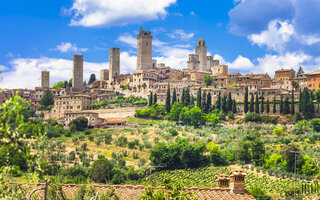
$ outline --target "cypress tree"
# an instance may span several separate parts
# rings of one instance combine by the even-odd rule
[[[250,112],[254,112],[254,96],[255,95],[251,94],[250,108]]]
[[[294,89],[292,89],[291,100],[291,114],[294,115],[295,113],[295,108],[294,95]]]
[[[299,94],[299,112],[302,112],[302,104],[303,94],[300,87]]]
[[[201,86],[198,90],[197,95],[197,105],[200,109],[201,107]]]
[[[284,106],[283,111],[284,114],[288,114],[292,112],[290,112],[289,100],[288,96],[287,96],[284,102]]]
[[[172,104],[170,105],[173,105],[177,100],[176,88],[174,88],[172,99]]]
[[[216,109],[219,109],[220,111],[221,107],[221,93],[219,92],[217,101],[216,102]]]
[[[191,105],[190,104],[191,100],[190,93],[190,89],[188,86],[185,91],[185,99],[184,97],[185,102],[185,106]]]
[[[264,113],[264,97],[262,92],[261,103],[261,110],[260,108],[261,113]]]
[[[149,107],[153,105],[153,94],[151,90],[149,97]]]
[[[283,114],[284,110],[283,109],[283,97],[281,94],[280,105],[280,114]]]
[[[227,111],[232,111],[232,106],[233,100],[232,99],[231,92],[228,93],[227,106]]]
[[[277,109],[276,108],[276,99],[274,95],[273,102],[273,114],[276,114],[277,110],[276,112]]]
[[[270,104],[269,99],[267,99],[266,110],[267,115],[270,111]]]
[[[244,112],[247,113],[249,109],[249,105],[247,104],[249,104],[248,99],[248,87],[245,88],[244,104]]]
[[[181,96],[181,100],[180,98],[182,105],[185,105],[185,98],[184,100],[185,96],[185,88],[183,88],[182,95]]]
[[[236,100],[233,100],[232,109],[233,113],[237,113],[237,111]]]
[[[256,93],[255,106],[255,111],[258,115],[259,113],[259,101],[258,92]]]
[[[193,94],[192,96],[191,94],[190,101],[189,105],[193,105],[194,107],[195,103],[194,105],[195,97],[194,99]]]
[[[206,113],[210,112],[211,106],[211,102],[212,100],[210,92],[208,92],[206,106]]]
[[[168,86],[166,100],[165,106],[167,113],[169,113],[171,108],[171,104],[170,89],[170,84],[168,84]]]
[[[156,104],[157,102],[157,94],[155,92],[154,96],[154,100],[153,98],[154,103],[152,104]]]
[[[201,102],[201,107],[202,105],[201,109],[203,113],[204,112],[206,111],[206,91],[203,91]]]
[[[227,100],[226,96],[223,96],[222,101],[221,109],[225,114],[227,111],[227,105],[225,104],[227,104],[226,100]]]

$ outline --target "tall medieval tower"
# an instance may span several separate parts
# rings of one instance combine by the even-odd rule
[[[137,38],[137,70],[146,70],[152,68],[153,63],[152,60],[152,36],[150,31],[143,31],[141,26],[139,33],[139,35]]]
[[[120,75],[120,48],[118,48],[112,47],[114,48],[110,48],[109,53],[109,81],[112,81],[114,76]]]
[[[73,58],[73,74],[72,87],[74,91],[82,91],[83,89],[83,55],[74,55]]]
[[[201,40],[198,40],[197,45],[195,50],[196,55],[199,55],[199,59],[200,63],[199,70],[202,71],[206,71],[207,69],[207,46],[205,46],[205,41],[203,39],[199,39]]]
[[[41,87],[44,88],[50,88],[50,72],[48,71],[41,71]]]

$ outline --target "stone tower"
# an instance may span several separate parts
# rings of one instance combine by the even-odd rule
[[[200,63],[199,70],[201,71],[205,71],[209,70],[207,68],[207,48],[205,44],[205,41],[203,39],[199,39],[197,43],[196,50],[195,48],[196,52],[195,52],[198,56],[199,54],[199,59]]]
[[[137,70],[144,70],[151,69],[152,67],[153,62],[152,61],[152,36],[150,31],[143,31],[141,26],[137,40]]]
[[[83,55],[74,55],[73,58],[73,74],[72,87],[74,91],[82,91],[83,89]]]
[[[109,70],[107,69],[102,69],[100,72],[100,80],[109,80]]]
[[[48,71],[41,71],[41,87],[44,88],[50,88],[50,72]]]
[[[188,69],[198,71],[199,69],[200,63],[199,59],[199,55],[195,54],[189,54],[188,57],[187,65]]]
[[[113,48],[115,47],[111,48],[110,47],[109,56],[109,80],[112,81],[112,78],[115,76],[120,75],[120,49],[118,48]]]

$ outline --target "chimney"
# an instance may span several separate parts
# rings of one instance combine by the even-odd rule
[[[246,173],[245,173],[241,171],[234,171],[229,174],[230,179],[230,190],[235,193],[244,193],[245,191],[245,179]]]
[[[216,180],[217,184],[216,182],[216,187],[220,189],[225,188],[229,188],[229,186],[230,180],[228,176],[224,175],[220,175]]]

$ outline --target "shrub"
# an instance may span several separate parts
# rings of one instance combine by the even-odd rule
[[[111,144],[112,140],[112,134],[110,133],[108,133],[104,135],[105,140],[105,144]]]
[[[265,193],[261,188],[257,186],[254,186],[250,188],[249,193],[253,195],[257,200],[271,200],[272,198],[266,194]]]
[[[245,117],[245,121],[248,122],[261,122],[261,116],[259,114],[252,112],[248,113]]]
[[[297,121],[295,122],[302,120],[303,118],[302,114],[300,112],[296,112],[293,117],[294,121]]]
[[[88,137],[89,141],[94,141],[94,136],[93,135],[89,135]]]
[[[105,183],[112,179],[112,174],[113,166],[110,161],[105,158],[100,158],[102,159],[95,160],[90,170],[90,176],[95,182],[100,183]]]
[[[265,116],[261,116],[261,122],[265,123],[269,123],[276,124],[278,123],[278,117]]]
[[[127,139],[128,141],[127,137],[123,136],[120,136],[115,142],[116,147],[117,146],[124,147],[127,145]]]
[[[312,119],[310,122],[311,128],[312,126],[313,131],[318,132],[320,132],[320,118],[314,118],[316,119]]]
[[[169,132],[172,136],[177,136],[178,134],[177,130],[175,128],[171,128],[170,127]]]
[[[71,151],[70,153],[69,151],[69,158],[68,156],[69,161],[74,161],[75,159],[75,151]]]
[[[90,135],[91,133],[91,131],[87,129],[84,131],[85,136],[86,135]]]
[[[79,117],[79,118],[71,120],[69,124],[71,132],[72,131],[81,131],[85,130],[88,126],[88,119],[84,117]]]
[[[285,135],[285,132],[283,126],[275,126],[273,130],[273,135],[281,136]]]
[[[86,151],[87,149],[87,143],[83,143],[81,146],[81,150]]]

